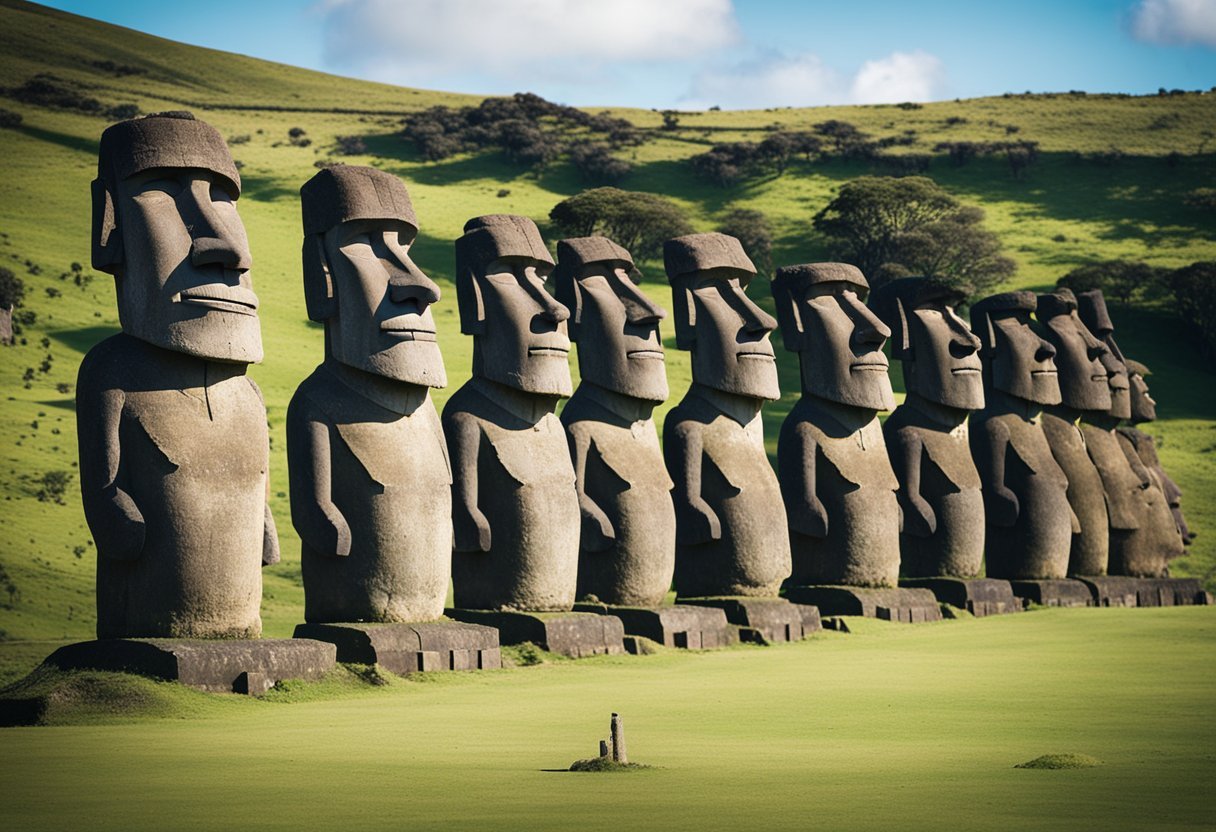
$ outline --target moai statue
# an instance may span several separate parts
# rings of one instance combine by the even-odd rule
[[[570,396],[572,385],[568,364],[567,310],[546,291],[546,278],[554,264],[536,227],[526,216],[490,215],[469,220],[456,244],[456,289],[462,332],[473,336],[473,375],[447,402],[442,417],[452,465],[454,542],[453,571],[455,607],[474,610],[570,611],[575,598],[581,516],[574,474],[564,430],[554,411],[559,399]]]
[[[1072,536],[1068,574],[1074,576],[1104,576],[1107,570],[1109,551],[1109,520],[1101,476],[1089,455],[1079,422],[1084,413],[1105,413],[1112,404],[1103,358],[1107,352],[1105,345],[1091,334],[1077,316],[1077,300],[1068,288],[1059,288],[1054,293],[1038,295],[1036,314],[1043,335],[1053,345],[1062,402],[1044,409],[1042,425],[1055,458],[1068,479],[1068,501],[1078,521],[1080,531]]]
[[[895,494],[898,484],[889,459],[877,413],[895,407],[886,358],[881,349],[891,332],[863,303],[869,285],[858,268],[842,263],[819,263],[778,268],[772,288],[785,346],[799,355],[802,396],[782,425],[778,449],[781,488],[787,512],[793,555],[792,585],[844,585],[866,587],[894,587],[898,581],[900,514]]]
[[[777,323],[748,297],[745,290],[757,272],[736,238],[716,233],[686,235],[665,242],[665,268],[672,288],[677,347],[690,351],[693,382],[683,400],[667,415],[664,427],[664,455],[674,483],[677,529],[675,588],[679,597],[736,596],[775,597],[791,569],[790,550],[779,484],[765,452],[761,406],[780,397],[774,353],[769,338]]]
[[[1130,384],[1122,353],[1113,337],[1114,328],[1100,289],[1078,294],[1079,318],[1108,349],[1103,358],[1111,394],[1111,406],[1108,411],[1083,414],[1081,426],[1089,454],[1102,478],[1110,521],[1110,549],[1108,570],[1111,574],[1145,578],[1167,577],[1167,562],[1183,553],[1182,539],[1163,493],[1153,486],[1152,477],[1140,461],[1129,441],[1115,432],[1120,422],[1131,418]]]
[[[1067,500],[1067,478],[1052,454],[1042,426],[1041,410],[1061,402],[1054,347],[1031,329],[1031,315],[1038,303],[1032,291],[1018,291],[989,296],[971,307],[972,329],[981,337],[985,406],[972,416],[970,434],[973,457],[981,476],[986,516],[986,569],[988,576],[1027,582],[1060,579],[1067,575],[1071,538],[1080,528]]]
[[[577,595],[612,605],[651,607],[661,604],[671,584],[675,560],[675,516],[669,479],[651,413],[668,395],[663,348],[657,326],[667,312],[647,298],[630,277],[635,265],[628,251],[603,237],[581,237],[558,242],[558,262],[553,276],[556,298],[571,311],[570,338],[576,342],[581,383],[560,415],[570,445],[582,518]]]
[[[1141,430],[1137,426],[1156,420],[1156,403],[1150,394],[1147,379],[1151,372],[1144,364],[1130,359],[1124,359],[1128,369],[1131,404],[1131,414],[1128,425],[1121,426],[1117,429],[1121,437],[1127,440],[1136,453],[1137,457],[1149,472],[1155,483],[1162,491],[1184,544],[1189,546],[1196,535],[1188,527],[1181,509],[1182,491],[1161,466],[1153,436]]]
[[[306,621],[313,623],[425,621],[441,617],[451,574],[451,479],[442,429],[428,389],[447,385],[431,310],[441,291],[411,260],[410,249],[419,227],[407,190],[399,178],[372,168],[343,165],[321,170],[301,188],[304,233],[303,258],[305,296],[309,318],[325,325],[325,359],[297,389],[286,415],[293,523],[301,538]]]
[[[901,360],[907,398],[882,425],[889,455],[899,483],[898,496],[904,525],[900,540],[901,573],[908,577],[950,576],[967,579],[981,574],[984,550],[984,510],[979,477],[971,455],[966,416],[985,405],[978,350],[981,343],[955,309],[966,297],[959,289],[936,280],[914,277],[889,281],[870,295],[869,306],[891,331],[892,357]]]
[[[251,288],[251,255],[236,205],[241,180],[221,134],[188,113],[175,111],[122,122],[105,129],[100,141],[97,179],[93,183],[93,267],[115,275],[121,332],[90,349],[79,371],[77,401],[81,486],[86,517],[98,550],[97,597],[99,638],[146,637],[250,638],[260,634],[261,565],[278,561],[277,534],[267,503],[268,443],[266,412],[259,388],[245,375],[248,364],[262,360],[257,298]]]

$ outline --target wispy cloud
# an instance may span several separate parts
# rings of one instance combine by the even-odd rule
[[[738,42],[741,36],[730,0],[512,0],[327,0],[319,8],[325,19],[325,56],[330,65],[372,72],[380,78],[418,85],[456,74],[467,76],[489,75],[508,83],[545,78],[594,77],[603,67],[620,62],[665,62],[687,60]]]
[[[1198,45],[1216,49],[1216,0],[1140,0],[1133,9],[1130,22],[1132,34],[1138,39],[1150,43],[1165,45]]]
[[[784,106],[808,106],[853,103],[864,104],[930,100],[941,95],[945,80],[944,66],[939,59],[923,51],[893,53],[883,58],[866,61],[854,75],[850,76],[824,64],[818,56],[809,53],[796,55],[771,54],[731,66],[706,69],[696,75],[682,105],[690,108],[716,105],[731,108],[758,108]]]

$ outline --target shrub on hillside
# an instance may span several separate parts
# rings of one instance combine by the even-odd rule
[[[1208,359],[1216,359],[1216,262],[1208,261],[1194,263],[1173,272],[1167,279],[1176,301],[1176,311],[1192,330]]]
[[[1146,292],[1151,293],[1155,286],[1161,286],[1167,274],[1164,270],[1139,261],[1112,260],[1084,264],[1073,269],[1057,280],[1057,285],[1079,292],[1100,289],[1106,297],[1125,305],[1142,298]]]
[[[750,209],[736,208],[727,213],[717,227],[717,231],[737,238],[759,271],[768,275],[772,270],[772,232],[766,217],[762,212]]]
[[[637,259],[659,258],[665,240],[693,232],[692,228],[680,206],[656,194],[626,191],[613,187],[601,187],[586,191],[557,203],[548,216],[560,235],[570,237],[603,234],[628,250]]]
[[[0,128],[5,128],[14,129],[20,126],[23,120],[23,116],[19,113],[2,108],[0,108]]]
[[[1216,211],[1216,188],[1208,188],[1204,187],[1194,189],[1188,192],[1184,197],[1184,204],[1191,207],[1209,211]]]
[[[609,146],[601,142],[580,142],[570,146],[569,155],[571,163],[586,182],[597,184],[615,184],[625,177],[633,167],[628,161],[613,156]]]

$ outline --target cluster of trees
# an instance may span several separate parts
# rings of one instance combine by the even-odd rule
[[[420,154],[434,162],[459,153],[480,150],[502,151],[512,162],[531,167],[542,167],[568,153],[587,179],[616,180],[628,172],[628,163],[612,156],[610,151],[641,142],[640,134],[627,120],[594,114],[548,101],[532,93],[518,93],[508,98],[488,98],[476,106],[457,108],[438,106],[409,116],[403,120],[403,137],[414,143]],[[590,141],[591,136],[601,136],[599,141]]]
[[[971,297],[982,296],[1014,274],[1017,263],[1001,254],[1002,246],[998,236],[984,227],[982,208],[963,205],[929,178],[914,176],[896,178],[864,176],[843,184],[835,198],[813,218],[813,227],[827,238],[831,257],[857,265],[875,287],[890,279],[911,275],[932,277],[957,285]]]
[[[50,73],[38,73],[19,86],[11,88],[0,88],[0,94],[25,104],[69,110],[103,117],[116,121],[137,117],[141,112],[137,105],[130,103],[107,105],[97,99],[82,92],[70,83]]]
[[[608,237],[631,252],[637,259],[656,259],[662,256],[663,243],[668,239],[691,233],[693,229],[682,209],[669,199],[650,193],[626,191],[613,187],[600,187],[583,192],[560,202],[550,211],[549,218],[558,234],[564,237],[576,237],[600,234]]]

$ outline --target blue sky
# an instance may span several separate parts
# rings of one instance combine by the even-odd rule
[[[689,108],[716,105],[733,108],[939,100],[1026,91],[1153,92],[1159,88],[1208,89],[1216,84],[1216,0],[1024,0],[1020,2],[851,0],[342,0],[212,0],[206,3],[62,0],[48,5],[180,41],[340,74],[424,88],[490,94],[528,90],[567,104]]]

